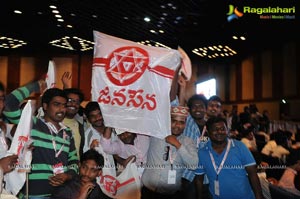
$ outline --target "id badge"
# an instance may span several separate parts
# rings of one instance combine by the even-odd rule
[[[214,191],[215,195],[219,196],[220,195],[219,188],[219,182],[220,181],[216,180],[214,182]]]
[[[53,170],[53,174],[56,175],[57,174],[64,173],[64,171],[63,164],[61,163],[57,163],[59,164],[56,164],[52,166]]]
[[[168,173],[168,184],[175,184],[176,182],[176,170],[169,170]]]

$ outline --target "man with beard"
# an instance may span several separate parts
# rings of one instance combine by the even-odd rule
[[[104,194],[101,190],[99,186],[96,182],[96,177],[100,176],[102,172],[102,169],[104,165],[104,160],[103,156],[94,150],[87,150],[81,157],[79,167],[79,175],[76,175],[73,179],[69,181],[65,184],[56,188],[53,193],[51,199],[109,199],[109,197]]]
[[[63,90],[65,92],[67,96],[66,115],[64,120],[62,122],[72,130],[75,143],[76,150],[79,157],[81,156],[83,152],[84,142],[84,125],[77,120],[78,116],[78,112],[79,111],[81,102],[84,100],[84,96],[82,92],[79,89],[75,88],[68,88]],[[79,116],[79,117],[83,117],[81,116]]]
[[[262,199],[262,193],[260,184],[256,170],[256,163],[250,151],[242,142],[228,138],[228,132],[226,119],[220,116],[217,117],[210,117],[206,123],[208,133],[210,140],[206,143],[204,147],[198,150],[199,164],[195,172],[197,176],[195,179],[197,187],[198,198],[205,198],[202,193],[204,174],[207,174],[209,181],[209,190],[214,199],[220,198],[241,199]]]
[[[85,132],[85,142],[83,150],[84,152],[90,149],[94,149],[101,153],[107,161],[105,163],[105,169],[109,170],[110,173],[114,173],[115,169],[113,156],[105,153],[100,144],[100,141],[103,137],[104,132],[106,127],[105,128],[103,117],[98,102],[94,101],[91,101],[86,105],[85,110],[85,114],[88,120],[91,125]]]
[[[39,80],[38,82],[34,82],[17,89],[7,96],[7,99],[4,114],[11,122],[17,124],[21,116],[21,111],[19,107],[20,102],[21,102],[33,92],[38,92],[42,93],[42,107],[45,114],[43,118],[34,117],[30,136],[33,141],[33,146],[31,168],[28,179],[29,193],[29,198],[39,199],[48,198],[52,191],[53,187],[58,186],[73,178],[78,169],[78,160],[73,138],[71,130],[62,123],[65,116],[66,109],[67,97],[61,89],[55,88],[48,89],[43,93],[46,88],[46,84],[44,80]],[[24,197],[26,187],[24,186],[20,193]]]
[[[104,134],[105,128],[103,117],[98,102],[94,101],[91,101],[90,103],[89,101],[85,107],[85,114],[88,120],[88,121],[91,125],[85,132],[85,140],[84,149],[83,147],[84,152],[90,149],[92,149],[98,146],[99,146],[100,140]]]
[[[184,198],[181,191],[181,180],[182,174],[185,168],[194,169],[198,161],[197,154],[197,150],[195,145],[191,139],[182,134],[185,127],[186,119],[188,115],[188,107],[176,106],[178,107],[171,107],[171,134],[164,139],[160,139],[155,137],[150,137],[150,144],[148,152],[147,163],[141,179],[144,186],[142,189],[142,199],[175,199]]]

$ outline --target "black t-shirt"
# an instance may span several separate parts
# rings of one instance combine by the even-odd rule
[[[65,183],[65,184],[61,186],[55,187],[51,197],[51,199],[75,199],[78,197],[81,185],[79,176],[76,176],[75,178]],[[99,186],[96,182],[94,182],[95,186],[95,187],[88,196],[87,199],[109,199],[111,198],[104,194]]]

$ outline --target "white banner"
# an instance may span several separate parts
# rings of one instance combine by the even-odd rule
[[[176,69],[181,63],[180,53],[176,50],[146,46],[130,41],[122,39],[94,31],[94,39],[95,43],[93,68],[92,77],[92,100],[97,101],[100,105],[106,126],[123,129],[132,132],[140,132],[147,135],[163,138],[171,134],[170,119],[170,99],[169,95],[171,83]]]
[[[126,166],[124,170],[117,176],[108,172],[103,171],[101,176],[97,177],[97,182],[103,192],[104,193],[111,198],[118,199],[140,199],[141,197],[141,188],[142,186],[137,166],[136,165],[133,161],[133,158]],[[107,161],[106,158],[105,161]]]
[[[30,138],[30,133],[32,126],[32,113],[33,115],[32,101],[28,99],[28,101],[24,108],[18,125],[9,150],[7,151],[8,155],[14,154],[18,154],[18,161],[16,167],[12,172],[8,173],[4,176],[6,183],[5,189],[9,192],[15,195],[20,191],[24,184],[26,179],[26,174],[30,169],[32,157],[32,152],[28,148],[32,142]]]
[[[53,61],[49,61],[47,75],[45,80],[47,84],[47,89],[56,87],[56,69]]]

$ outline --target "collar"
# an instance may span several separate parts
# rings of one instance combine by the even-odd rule
[[[43,119],[41,119],[48,127],[50,131],[56,134],[58,134],[59,131],[69,128],[66,126],[61,122],[59,124],[60,128],[58,131],[55,126],[55,125],[50,122],[47,122]]]
[[[213,150],[212,145],[212,143],[210,139],[208,139],[207,143],[206,141],[206,146],[203,148],[206,150]],[[235,147],[234,139],[233,139],[227,138],[227,143],[229,140],[230,139],[231,141],[231,147]]]

